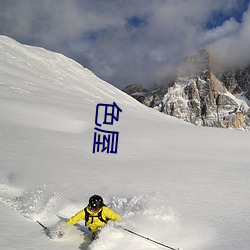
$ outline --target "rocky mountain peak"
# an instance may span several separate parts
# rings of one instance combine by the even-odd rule
[[[155,87],[149,90],[137,91],[129,94],[139,101],[148,106],[156,109],[168,115],[174,116],[197,125],[216,127],[244,129],[250,128],[250,111],[249,107],[245,101],[237,98],[233,94],[237,92],[248,93],[246,89],[249,85],[250,75],[248,71],[232,72],[217,74],[212,70],[210,56],[208,50],[203,49],[189,57],[178,67],[176,79],[171,86],[167,86]]]
[[[208,71],[210,70],[210,65],[209,54],[207,50],[206,49],[202,49],[193,55],[189,57],[178,67],[177,72],[177,77],[193,77],[196,75],[200,75],[204,74]]]

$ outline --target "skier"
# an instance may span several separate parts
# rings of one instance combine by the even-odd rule
[[[92,233],[92,238],[94,239],[97,235],[101,228],[104,227],[106,223],[110,220],[119,222],[121,221],[121,217],[112,210],[110,208],[106,207],[101,196],[98,195],[94,195],[89,198],[89,203],[86,207],[70,218],[67,222],[67,224],[73,225],[80,221],[81,220],[85,220],[85,224],[89,229]]]

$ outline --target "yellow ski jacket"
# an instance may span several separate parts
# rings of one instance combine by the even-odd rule
[[[95,212],[91,211],[88,207],[85,208],[89,214],[89,216],[88,221],[85,221],[86,224],[92,233],[95,233],[107,223],[103,222],[109,220],[121,222],[121,217],[112,210],[109,208],[105,206],[103,206],[99,211]],[[73,216],[67,221],[67,224],[69,224],[73,225],[80,221],[81,220],[85,220],[85,210],[83,209]],[[104,221],[100,220],[98,217],[98,213],[99,215],[101,210],[101,218],[104,220]]]

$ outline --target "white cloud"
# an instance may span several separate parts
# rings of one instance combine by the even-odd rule
[[[126,1],[120,0],[74,0],[70,1],[62,0],[33,1],[31,0],[13,1],[1,0],[0,5],[0,33],[8,35],[22,42],[34,43],[49,49],[61,52],[77,60],[101,77],[120,87],[133,82],[140,82],[146,84],[150,84],[155,80],[155,76],[162,78],[166,68],[171,67],[187,56],[199,49],[211,43],[220,51],[223,44],[229,47],[234,46],[239,38],[244,44],[244,39],[248,39],[250,33],[246,24],[249,18],[245,15],[243,23],[239,24],[235,19],[231,18],[215,29],[208,31],[204,28],[216,11],[229,15],[240,1],[234,0],[199,0],[153,0],[130,0]],[[131,25],[131,17],[137,17],[145,24],[138,27]],[[238,34],[237,38],[230,34]],[[243,47],[247,47],[246,43]]]
[[[215,28],[209,30],[205,30],[200,39],[201,44],[210,44],[215,41],[217,41],[224,38],[232,35],[233,34],[237,33],[237,32],[239,29],[240,25],[234,18],[230,18],[230,19],[225,21],[222,25]]]
[[[210,49],[216,57],[217,62],[226,66],[247,66],[250,62],[250,58],[249,54],[250,48],[250,9],[246,12],[245,12],[241,23],[239,23],[237,28],[231,33],[221,39],[216,40],[215,42],[210,45]]]

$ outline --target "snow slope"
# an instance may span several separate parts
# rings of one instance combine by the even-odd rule
[[[79,249],[102,250],[106,249],[137,250],[163,249],[157,245],[109,225],[102,232],[99,239],[91,244],[83,232],[85,229],[83,223],[68,230],[63,239],[50,239],[36,222],[38,220],[53,228],[59,220],[58,215],[67,218],[79,211],[87,204],[89,196],[96,193],[102,195],[107,205],[113,209],[123,217],[122,226],[172,247],[180,247],[186,250],[210,250],[214,249],[227,250],[235,249],[248,250],[250,246],[250,203],[249,199],[250,191],[249,145],[250,137],[248,132],[199,127],[188,124],[174,118],[166,116],[144,106],[114,87],[98,78],[91,72],[75,62],[61,55],[39,48],[22,45],[7,37],[0,36],[0,210],[2,215],[1,222],[0,249]],[[92,153],[95,123],[95,110],[98,103],[112,104],[114,100],[122,110],[119,121],[113,125],[113,131],[120,131],[118,154]]]

